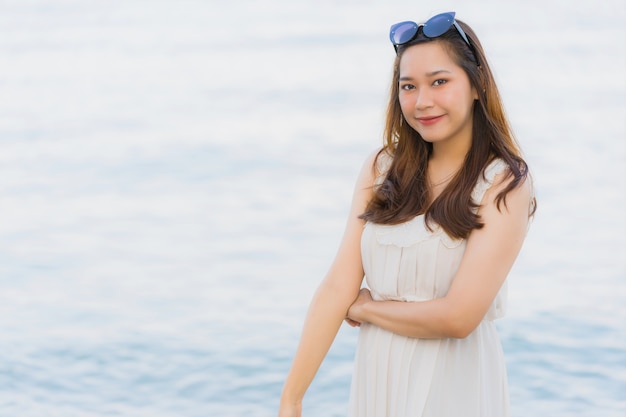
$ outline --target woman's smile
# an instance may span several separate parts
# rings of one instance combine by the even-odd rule
[[[420,117],[416,117],[417,122],[425,126],[430,126],[435,124],[441,120],[442,120],[445,115],[441,115],[437,116]]]

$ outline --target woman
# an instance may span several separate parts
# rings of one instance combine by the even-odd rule
[[[297,353],[283,389],[279,417],[301,416],[301,401],[344,319],[360,329],[350,401],[350,417],[503,417],[509,415],[508,394],[504,359],[494,320],[504,315],[506,296],[505,280],[522,246],[535,205],[528,168],[513,137],[494,79],[475,33],[467,24],[454,20],[454,11],[435,16],[424,23],[402,22],[392,26],[390,37],[397,54],[387,115],[384,147],[368,157],[357,180],[351,211],[338,253],[310,305]],[[369,289],[360,289],[364,275]]]

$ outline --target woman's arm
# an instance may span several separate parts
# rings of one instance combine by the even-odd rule
[[[356,183],[353,199],[345,231],[336,256],[327,274],[319,286],[309,308],[296,354],[282,392],[279,416],[300,416],[301,401],[331,345],[346,315],[348,308],[357,296],[364,275],[360,250],[360,242],[364,221],[357,217],[365,211],[366,203],[371,199],[375,173],[374,162],[376,152],[366,160]]]
[[[348,312],[348,319],[358,323],[370,323],[398,334],[420,338],[439,338],[446,337],[463,338],[469,335],[481,322],[500,289],[520,250],[527,231],[529,206],[531,199],[531,187],[529,179],[507,194],[506,205],[500,204],[500,212],[494,201],[495,196],[506,186],[506,181],[501,181],[502,174],[496,177],[495,185],[488,190],[483,199],[484,203],[479,210],[484,226],[471,232],[462,261],[446,296],[428,301],[420,302],[374,301],[367,290],[361,290],[359,296]]]

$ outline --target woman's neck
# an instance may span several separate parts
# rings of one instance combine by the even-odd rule
[[[437,161],[447,165],[451,164],[455,165],[463,162],[471,147],[471,138],[469,137],[465,140],[447,141],[439,143],[433,143],[432,152],[430,156],[430,161]]]
[[[436,198],[454,178],[458,172],[462,169],[467,153],[469,150],[469,146],[451,146],[447,144],[440,143],[433,146],[433,151],[429,159],[427,171],[427,182],[433,198]]]
[[[437,172],[442,173],[460,170],[465,161],[468,150],[462,149],[448,149],[444,151],[440,149],[434,149],[429,159],[428,166],[428,172]]]

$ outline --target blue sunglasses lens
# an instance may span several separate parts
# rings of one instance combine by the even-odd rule
[[[390,39],[393,45],[401,45],[410,41],[416,34],[418,30],[418,26],[415,22],[407,21],[405,22],[401,22],[393,25],[390,30]]]
[[[424,35],[430,38],[437,37],[442,35],[450,29],[453,24],[454,20],[454,13],[443,13],[433,17],[426,22],[423,27],[423,31]]]

